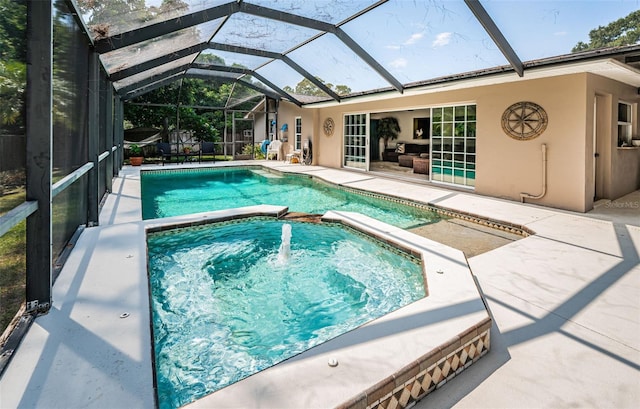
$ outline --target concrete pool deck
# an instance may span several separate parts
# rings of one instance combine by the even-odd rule
[[[429,203],[448,209],[525,226],[537,234],[469,259],[469,264],[492,316],[491,352],[459,375],[453,381],[416,404],[416,408],[437,407],[636,407],[640,406],[640,193],[636,192],[584,215],[485,197],[426,184],[412,183],[341,170],[261,161],[256,163],[281,170],[307,173],[338,184]],[[54,287],[54,304],[49,314],[36,318],[0,382],[0,407],[47,407],[145,408],[154,407],[150,347],[142,334],[149,334],[149,317],[143,243],[130,238],[140,236],[139,168],[125,167],[117,179],[100,215],[100,227],[85,229]],[[317,385],[316,394],[333,393]],[[124,311],[130,314],[127,318],[119,318]]]

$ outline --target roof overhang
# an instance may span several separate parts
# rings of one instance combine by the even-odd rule
[[[343,99],[339,104],[332,101],[328,101],[304,105],[308,108],[322,108],[348,104],[353,104],[414,96],[419,95],[450,91],[533,80],[537,79],[585,73],[590,73],[614,80],[633,87],[640,88],[640,70],[612,58],[598,60],[570,62],[562,64],[530,66],[526,69],[524,78],[519,76],[508,67],[498,67],[494,69],[462,74],[444,79],[436,80],[432,83],[411,87],[407,86],[403,95],[391,90]]]

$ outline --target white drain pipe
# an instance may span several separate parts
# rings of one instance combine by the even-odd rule
[[[547,165],[546,148],[546,144],[541,144],[542,152],[542,192],[538,195],[534,195],[527,193],[520,193],[521,202],[524,203],[526,198],[531,199],[540,199],[545,196],[547,187],[547,178],[546,171]]]

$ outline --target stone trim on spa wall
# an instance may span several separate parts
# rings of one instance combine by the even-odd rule
[[[409,408],[433,391],[440,388],[487,353],[490,349],[490,330],[492,323],[491,318],[487,318],[480,323],[455,337],[429,352],[396,373],[384,379],[357,396],[342,404],[338,409],[370,409]]]

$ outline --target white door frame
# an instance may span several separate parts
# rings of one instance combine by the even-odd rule
[[[370,112],[362,112],[358,113],[343,114],[343,129],[342,136],[343,134],[342,149],[342,165],[344,168],[369,171],[370,167],[370,161],[369,157],[370,149]],[[364,135],[356,135],[359,136],[364,136],[364,152],[363,155],[348,155],[349,144],[347,145],[346,140],[350,131],[349,126],[347,123],[347,117],[357,115],[365,115],[364,121],[365,131]],[[348,156],[355,158],[364,158],[364,162],[356,161],[351,161],[352,166],[349,165]],[[361,144],[354,147],[360,150],[363,146]],[[360,163],[363,165],[358,166]]]

